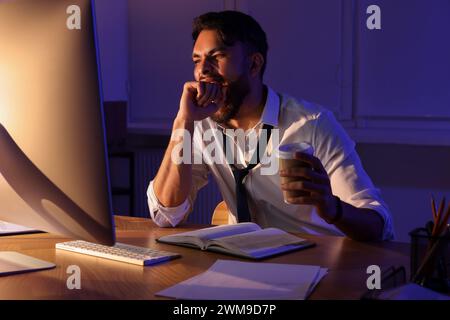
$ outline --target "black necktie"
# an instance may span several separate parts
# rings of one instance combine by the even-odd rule
[[[259,137],[256,150],[252,157],[252,160],[249,165],[245,168],[239,169],[234,164],[230,164],[233,174],[235,182],[236,199],[238,219],[238,222],[247,222],[251,221],[251,218],[247,200],[247,192],[244,184],[243,183],[244,178],[248,175],[249,171],[253,169],[260,161],[259,154],[260,142],[261,138]],[[264,146],[266,147],[271,135],[271,130],[274,126],[264,124],[262,128],[268,131],[267,136],[267,140]],[[223,146],[225,151],[227,150],[226,146],[227,138],[224,132],[223,135]]]

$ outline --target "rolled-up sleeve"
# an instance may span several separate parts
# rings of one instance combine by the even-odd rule
[[[160,227],[174,227],[180,223],[188,213],[191,206],[187,198],[181,205],[174,207],[164,207],[159,201],[156,196],[154,192],[154,181],[152,180],[149,185],[147,192],[147,194],[149,209],[152,220]]]
[[[175,207],[166,207],[161,204],[155,194],[154,189],[154,180],[151,181],[147,190],[147,194],[149,209],[151,217],[156,224],[161,227],[175,227],[186,218],[188,214],[192,211],[198,191],[208,183],[208,178],[209,168],[204,164],[192,164],[192,186],[189,195],[183,203]]]
[[[322,162],[329,176],[333,193],[347,203],[359,208],[371,209],[378,213],[384,222],[382,237],[383,240],[390,240],[394,238],[394,229],[391,214],[386,204],[382,199],[380,190],[375,187],[363,167],[359,157],[355,149],[355,144],[336,120],[330,112],[323,112],[318,119],[315,132],[315,142],[316,149],[315,154]]]
[[[384,222],[382,237],[383,240],[392,240],[394,237],[394,229],[391,215],[387,205],[382,199],[380,191],[373,185],[371,180],[365,171],[355,150],[348,155],[342,163],[331,173],[330,178],[333,193],[341,198],[345,202],[350,204],[358,208],[362,208],[371,209],[378,213]]]
[[[147,196],[150,215],[153,221],[160,227],[174,227],[181,223],[189,214],[192,210],[198,191],[205,186],[208,182],[209,167],[204,163],[192,164],[192,185],[188,196],[183,203],[175,207],[166,207],[161,204],[154,191],[154,180],[151,181],[147,190]],[[197,131],[194,135],[192,151],[194,159],[202,157],[202,146],[201,135]],[[177,190],[173,190],[173,192],[177,192]]]

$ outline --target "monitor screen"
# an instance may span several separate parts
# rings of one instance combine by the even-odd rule
[[[96,40],[94,8],[90,0],[19,0],[15,1],[0,1],[0,219],[26,226],[78,239],[109,245],[115,242],[104,128],[104,122]]]

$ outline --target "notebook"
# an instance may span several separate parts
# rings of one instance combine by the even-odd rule
[[[256,223],[247,222],[230,225],[224,225],[160,237],[157,241],[163,243],[190,247],[227,254],[250,259],[260,259],[287,252],[311,247],[316,244],[308,240],[298,237],[276,228],[269,228],[261,229]]]
[[[207,271],[159,292],[155,295],[179,299],[202,300],[277,300],[281,299],[286,300],[302,300],[307,298],[312,292],[316,286],[327,273],[328,269],[312,265],[300,265],[254,262],[245,262],[237,261],[219,260],[213,265]]]

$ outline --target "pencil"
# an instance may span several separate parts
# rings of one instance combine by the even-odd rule
[[[432,236],[435,236],[437,231],[437,228],[440,223],[441,218],[443,210],[444,210],[445,202],[445,196],[441,201],[439,207],[436,219],[435,220],[435,221],[432,232]]]
[[[448,220],[450,216],[450,202],[447,208],[446,212],[441,222],[440,223],[436,232],[436,235],[441,235],[445,229],[448,223]]]
[[[433,260],[434,260],[438,252],[442,247],[443,241],[440,239],[436,240],[431,247],[427,249],[425,256],[422,262],[417,270],[413,279],[413,282],[418,283],[420,283],[427,275],[431,275],[434,262]]]
[[[431,204],[432,208],[433,220],[436,221],[437,216],[435,202],[433,195],[431,195]]]

